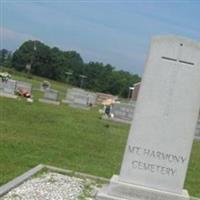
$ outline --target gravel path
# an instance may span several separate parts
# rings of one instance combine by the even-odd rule
[[[52,172],[47,173],[41,175],[41,176],[33,178],[25,182],[16,188],[12,190],[0,199],[1,200],[78,200],[78,199],[92,200],[95,198],[93,198],[98,188],[96,183],[93,180],[87,179],[84,180],[79,178],[73,177],[68,176]]]
[[[95,200],[94,196],[99,188],[103,186],[100,184],[93,180],[87,178],[85,179],[64,175],[57,173],[52,172],[48,172],[41,175],[37,177],[33,177],[33,178],[25,182],[16,188],[12,190],[4,196],[0,198],[0,200]],[[191,197],[190,200],[200,200],[199,198],[197,198]]]

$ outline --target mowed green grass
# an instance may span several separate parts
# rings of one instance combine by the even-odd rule
[[[48,164],[62,168],[66,168],[99,176],[110,177],[114,174],[118,174],[120,167],[128,134],[129,129],[128,125],[101,120],[98,111],[98,107],[94,108],[90,111],[71,108],[66,105],[55,106],[38,102],[38,98],[42,97],[43,93],[37,90],[33,90],[34,104],[29,104],[22,99],[16,100],[0,97],[0,186],[29,169],[41,163]],[[200,197],[200,142],[195,141],[193,145],[192,153],[187,176],[185,186],[189,191],[191,195]],[[33,76],[30,80],[22,73],[13,74],[13,78],[32,83],[34,89],[39,88],[40,83],[45,79]],[[63,99],[67,88],[66,84],[50,81],[53,88],[58,90],[61,94],[59,99]]]
[[[71,108],[66,105],[55,106],[37,102],[29,104],[24,101],[4,98],[0,98],[0,133],[0,185],[4,183],[40,163],[43,163],[65,168],[101,176],[109,177],[114,173],[118,172],[123,154],[129,127],[125,125],[109,122],[101,120],[96,108],[90,111]]]
[[[200,197],[200,141],[194,141],[191,156],[188,171],[185,184],[185,188],[187,188],[190,194],[197,197]]]
[[[62,105],[58,106],[45,104],[37,102],[29,104],[22,100],[16,100],[4,98],[0,98],[0,156],[0,186],[20,174],[40,163],[44,163],[63,168],[66,168],[91,174],[106,177],[110,177],[114,174],[119,173],[122,158],[128,134],[129,126],[124,124],[108,122],[101,120],[96,108],[88,111],[71,108],[66,105]],[[191,159],[185,186],[189,191],[191,195],[200,197],[200,142],[194,142]]]

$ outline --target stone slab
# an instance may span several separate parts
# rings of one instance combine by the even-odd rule
[[[88,104],[90,104],[95,105],[96,103],[97,95],[95,93],[89,92],[88,93]]]
[[[72,102],[73,102],[74,95],[74,91],[73,88],[71,88],[67,90],[66,94],[65,99],[62,100],[62,102],[68,104]]]
[[[44,169],[47,169],[51,171],[60,173],[72,174],[79,177],[92,179],[98,181],[98,180],[106,183],[107,181],[108,183],[108,179],[101,177],[99,177],[83,173],[77,172],[75,172],[71,170],[58,168],[58,167],[51,166],[49,165],[40,164],[35,167],[29,170],[23,174],[17,177],[5,184],[1,186],[0,187],[0,197],[4,195],[14,188],[15,188],[39,172]]]
[[[6,184],[0,187],[0,197],[7,193],[8,192],[12,189],[16,187],[21,184],[29,178],[41,170],[44,166],[43,165],[39,165],[35,167],[21,175],[16,178],[12,180]]]
[[[115,103],[117,104],[113,104],[111,111],[112,114],[113,112],[114,118],[111,118],[114,120],[123,122],[127,123],[131,123],[133,119],[134,111],[134,104],[132,103]]]
[[[152,41],[148,58],[146,63],[145,70],[142,80],[140,90],[135,109],[133,122],[131,127],[123,161],[120,173],[120,181],[133,184],[175,193],[181,194],[183,188],[191,151],[196,123],[198,117],[200,102],[200,44],[181,37],[169,36],[165,37],[155,37]]]
[[[190,198],[186,190],[182,190],[182,194],[178,194],[164,191],[158,190],[155,189],[137,185],[125,183],[120,181],[118,176],[114,175],[111,180],[109,184],[101,189],[96,197],[97,200],[189,200]]]
[[[62,103],[70,104],[71,107],[80,108],[88,107],[89,99],[89,93],[86,91],[82,89],[78,88],[71,88],[67,90],[66,96],[64,100],[62,100]],[[92,95],[91,98],[93,97]],[[91,101],[93,100],[92,98]]]
[[[103,119],[112,121],[117,122],[128,124],[132,124],[131,123],[133,119],[135,104],[135,102],[130,102],[132,103],[117,103],[113,104],[111,108],[111,112],[113,115],[113,117],[107,117],[106,115],[102,116]]]
[[[10,98],[16,99],[17,97],[17,95],[7,94],[9,93],[0,92],[0,96]]]
[[[16,81],[11,79],[6,80],[8,81],[2,81],[0,78],[0,92],[12,95],[15,95],[16,83]]]
[[[77,172],[71,171],[73,170],[64,169],[48,165],[42,164],[40,164],[35,167],[29,170],[23,174],[17,177],[5,184],[1,186],[0,187],[0,197],[7,193],[14,188],[15,188],[39,172],[44,169],[47,169],[55,172],[62,173],[70,174],[74,174],[74,176],[78,176],[83,178],[87,178],[97,180],[104,181],[102,182],[108,183],[109,181],[108,179],[101,177],[99,177],[83,173]],[[100,196],[102,197],[101,200],[122,200],[122,198],[118,197],[114,197],[113,199],[113,196],[109,195],[105,192],[106,188],[106,185],[103,190],[99,191]],[[190,197],[190,200],[200,200],[199,198],[195,197]],[[125,200],[124,197],[123,200]],[[117,180],[117,177],[116,178]]]
[[[88,96],[88,92],[87,92],[84,90],[78,88],[74,88],[70,90],[67,96],[69,97],[65,99],[68,101],[69,101],[70,108],[71,107],[85,109],[89,109],[88,101],[89,97]]]
[[[44,99],[52,100],[53,101],[57,101],[58,97],[58,91],[51,89],[47,89],[49,90],[45,90],[44,97]]]
[[[56,101],[48,99],[39,99],[39,102],[52,104],[56,105],[60,105],[60,102],[58,101]]]
[[[64,99],[63,98],[62,103],[68,104],[72,102],[71,101],[66,99]]]

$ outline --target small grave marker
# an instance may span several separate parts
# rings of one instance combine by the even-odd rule
[[[17,98],[16,94],[15,96],[16,85],[16,81],[14,80],[9,79],[5,81],[2,81],[0,78],[0,96],[3,96],[13,98]]]
[[[58,105],[61,103],[58,101],[58,91],[57,91],[53,89],[48,89],[50,90],[45,90],[44,94],[44,98],[43,99],[39,99],[40,102],[48,103]]]
[[[66,98],[63,100],[62,101],[63,103],[67,103],[72,107],[80,108],[89,109],[89,102],[90,98],[89,93],[82,89],[76,88],[70,88],[72,89],[68,89],[66,94]],[[92,99],[91,100],[92,102]]]
[[[130,124],[133,118],[134,110],[134,103],[132,102],[130,103],[116,103],[112,105],[111,113],[114,115],[112,119],[111,117],[112,120],[116,121]]]

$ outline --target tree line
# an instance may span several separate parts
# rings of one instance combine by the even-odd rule
[[[93,91],[99,92],[110,93],[114,95],[119,95],[123,97],[127,97],[129,91],[129,87],[135,83],[140,81],[140,77],[136,74],[132,74],[128,72],[121,70],[116,70],[112,65],[108,64],[104,64],[100,62],[94,62],[84,63],[83,59],[82,59],[80,54],[75,51],[63,51],[56,47],[51,48],[43,43],[39,41],[32,41],[30,40],[23,43],[13,54],[9,51],[5,49],[0,50],[0,66],[9,67],[13,68],[18,71],[30,73],[31,74],[40,76],[59,81],[66,82],[75,86],[80,86],[82,79],[82,85],[85,89],[89,89]]]

